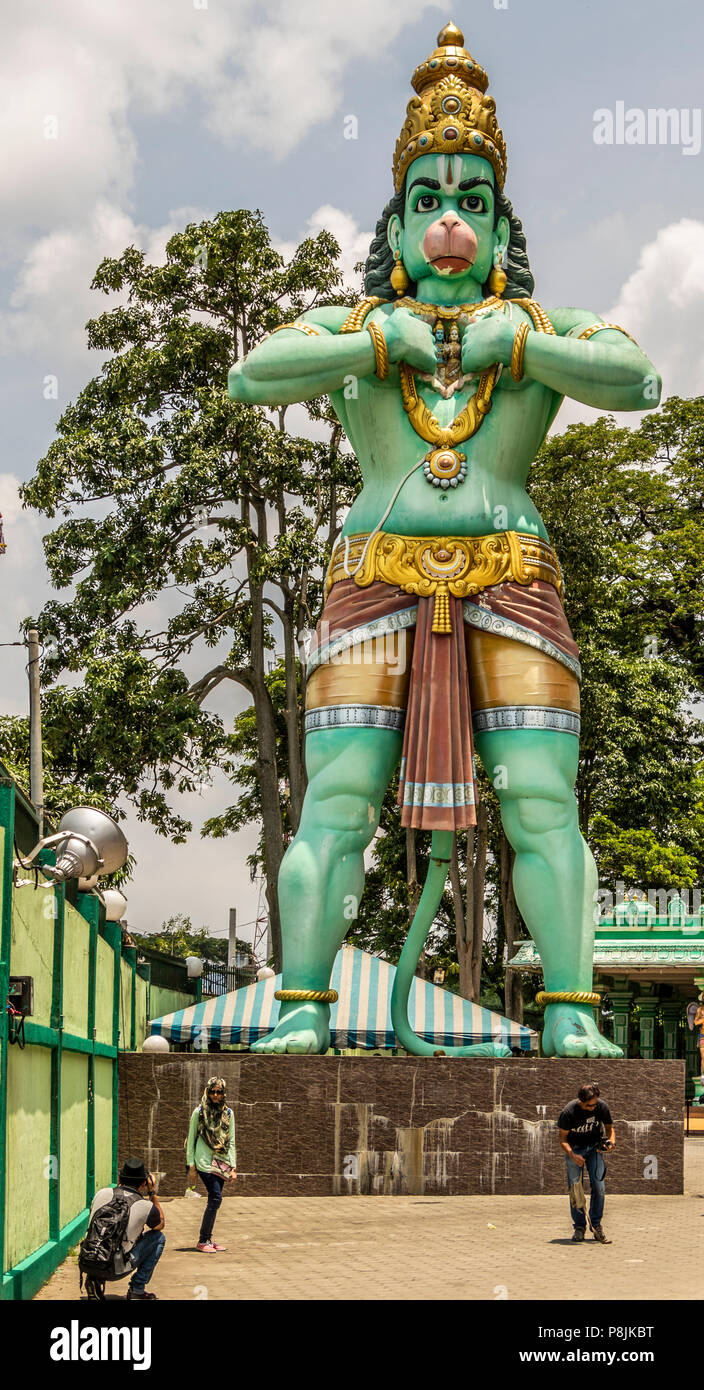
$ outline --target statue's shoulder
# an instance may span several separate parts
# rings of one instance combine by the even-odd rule
[[[333,334],[337,334],[350,314],[349,306],[334,306],[321,306],[305,312],[298,316],[296,322],[319,328]]]
[[[325,309],[312,309],[308,314],[302,314],[297,322],[305,322],[312,327],[327,328],[328,334],[354,334],[364,327],[367,319],[374,310],[379,310],[383,313],[391,313],[392,304],[376,295],[366,295],[351,307],[332,304]]]
[[[576,307],[560,307],[554,309],[550,307],[546,312],[558,336],[569,336],[573,338],[588,338],[602,329],[616,331],[630,338],[626,330],[617,325],[608,322],[595,311]]]

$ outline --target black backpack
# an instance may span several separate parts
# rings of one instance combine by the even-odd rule
[[[99,1283],[123,1277],[132,1267],[129,1255],[124,1253],[123,1244],[126,1238],[130,1210],[136,1200],[141,1200],[139,1192],[131,1192],[115,1189],[112,1199],[98,1208],[91,1219],[86,1235],[80,1244],[78,1264],[81,1275],[80,1286],[82,1290],[84,1277]]]

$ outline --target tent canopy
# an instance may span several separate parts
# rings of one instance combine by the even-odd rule
[[[395,969],[394,965],[351,946],[344,946],[336,955],[330,984],[340,997],[331,1008],[331,1046],[339,1048],[394,1048],[397,1044],[389,1012]],[[278,1021],[280,1006],[273,993],[282,987],[280,974],[151,1021],[150,1031],[174,1042],[190,1042],[205,1050],[210,1042],[251,1044],[271,1031]],[[409,1019],[416,1034],[439,1047],[495,1041],[526,1051],[538,1049],[537,1033],[433,984],[416,978],[412,982],[409,1005]]]

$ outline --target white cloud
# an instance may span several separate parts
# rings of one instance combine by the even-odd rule
[[[322,23],[318,0],[277,0],[254,18],[246,0],[201,6],[164,0],[64,0],[55,8],[38,0],[26,0],[5,27],[0,65],[0,121],[4,134],[3,177],[0,192],[5,244],[18,253],[23,235],[78,220],[100,197],[124,205],[129,197],[138,154],[133,125],[134,117],[178,110],[193,98],[201,104],[204,123],[227,144],[244,142],[282,159],[303,139],[312,126],[342,108],[344,68],[368,57],[370,32],[381,55],[403,28],[430,7],[424,0],[390,0],[381,8],[371,0],[326,9]]]
[[[166,242],[189,221],[196,221],[208,215],[200,209],[181,208],[171,212],[166,223],[157,229],[141,226],[114,204],[101,200],[93,208],[80,229],[62,228],[42,236],[30,247],[18,273],[7,311],[0,314],[0,354],[34,354],[43,357],[46,372],[73,374],[79,366],[85,375],[96,368],[96,357],[86,347],[85,323],[117,301],[89,288],[99,261],[104,257],[120,255],[127,246],[135,245],[143,249],[150,263],[164,263]],[[63,400],[66,394],[60,381],[60,395]]]
[[[308,219],[301,239],[308,237],[315,237],[324,230],[332,234],[340,246],[341,254],[340,262],[345,284],[351,288],[360,287],[359,277],[353,269],[358,262],[366,260],[372,236],[372,231],[360,230],[355,218],[350,213],[326,203],[314,211]],[[275,247],[285,259],[290,259],[295,252],[298,243],[277,241]]]
[[[700,395],[704,390],[704,342],[701,331],[701,321],[704,310],[704,222],[688,217],[662,228],[642,249],[636,266],[623,285],[614,304],[602,317],[607,321],[617,323],[633,336],[653,363],[663,380],[663,397]],[[572,423],[593,421],[605,413],[572,401],[564,401],[552,431],[560,432]],[[639,413],[617,412],[616,417],[620,424],[636,426],[642,417]]]
[[[2,622],[0,626],[0,643],[18,641],[21,622],[30,614],[37,614],[48,596],[48,584],[41,540],[43,525],[37,514],[29,510],[23,510],[19,496],[20,479],[10,473],[0,473],[0,510],[3,516],[6,553],[0,556],[0,579],[3,597]],[[0,670],[2,674],[2,713],[25,715],[28,711],[27,681],[24,655],[20,649],[3,647],[0,651]]]

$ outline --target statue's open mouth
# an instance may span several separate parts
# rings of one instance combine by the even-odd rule
[[[469,269],[472,263],[467,258],[451,255],[442,255],[432,259],[431,263],[435,269],[448,273],[462,273]]]

